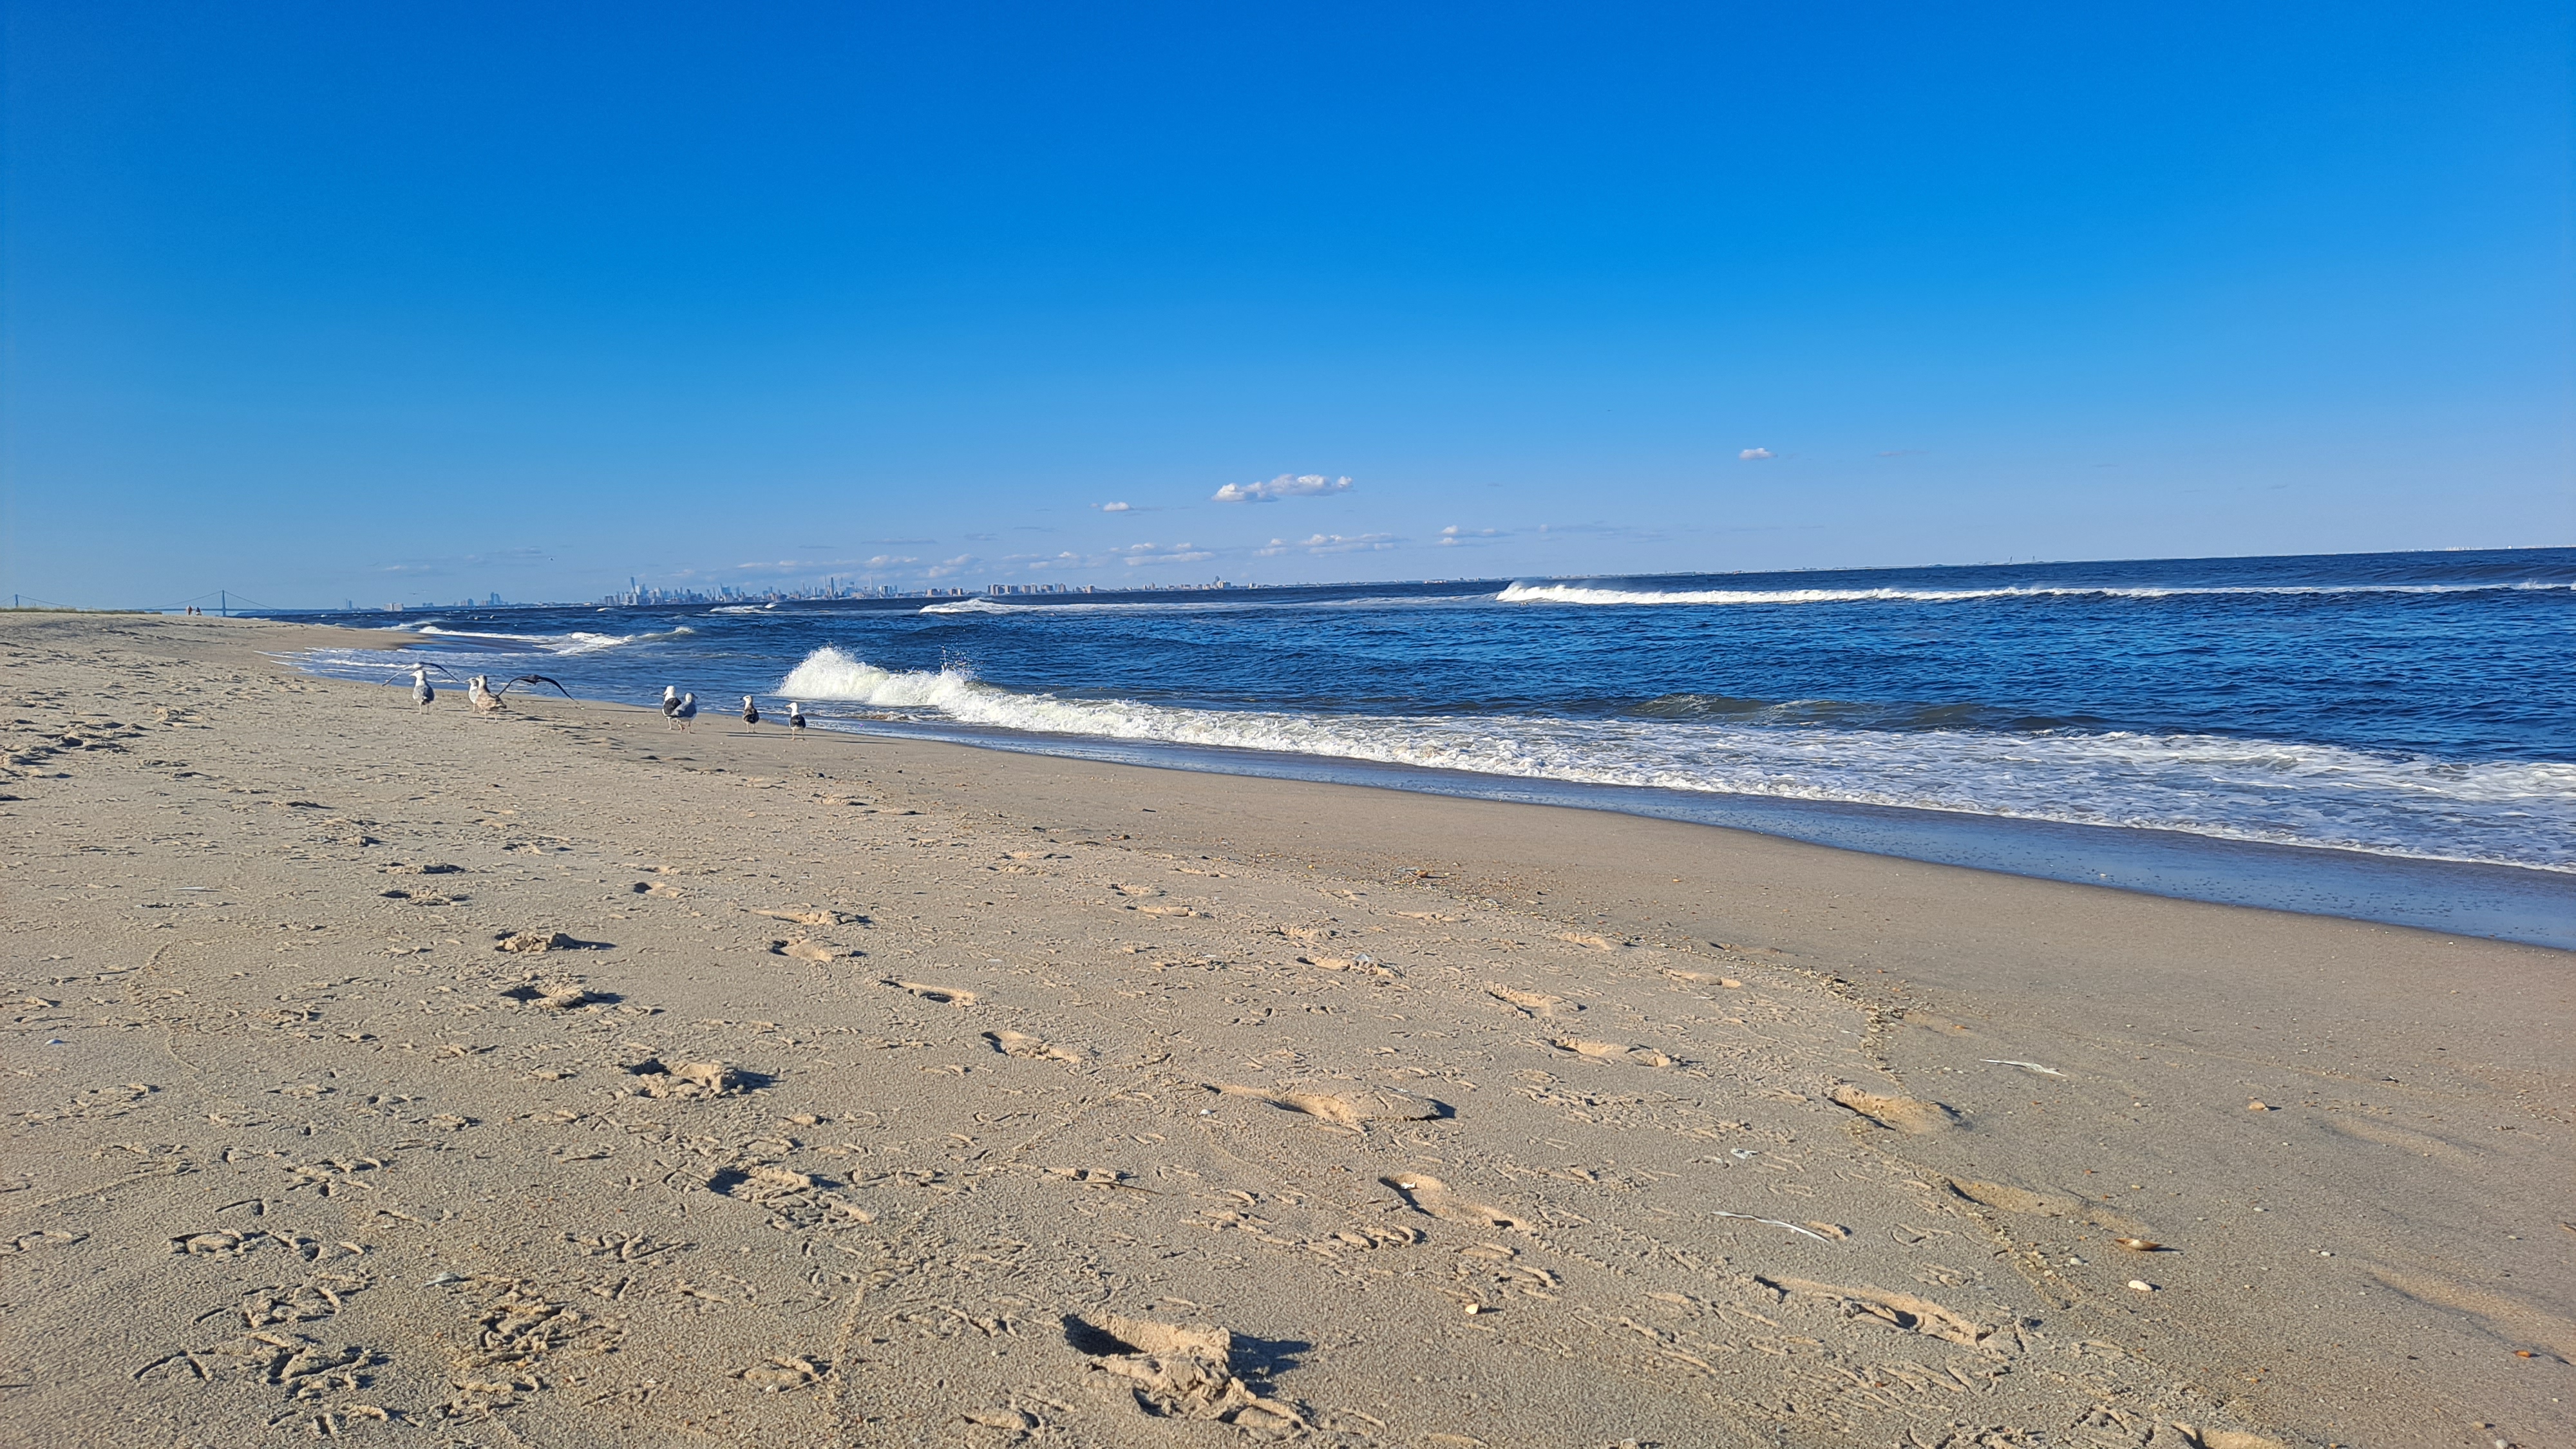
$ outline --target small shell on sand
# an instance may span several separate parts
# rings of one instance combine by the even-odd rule
[[[2119,1237],[2112,1240],[2119,1246],[2132,1252],[2154,1252],[2162,1250],[2163,1244],[2152,1240],[2136,1237]]]
[[[2128,1281],[2126,1286],[2136,1291],[2150,1293],[2159,1291],[2156,1285],[2151,1284],[2143,1280],[2133,1279]]]

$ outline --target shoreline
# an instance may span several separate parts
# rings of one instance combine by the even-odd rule
[[[1472,799],[1562,807],[1697,824],[1877,856],[2221,905],[2242,906],[2400,926],[2576,951],[2576,874],[2492,862],[2389,855],[2340,847],[2259,841],[2165,829],[2098,825],[1915,807],[1497,776],[1359,759],[977,730],[964,726],[817,721],[820,730],[1134,767],[1343,785]]]
[[[126,1395],[192,1435],[294,1412],[349,1427],[495,1416],[528,1442],[577,1443],[586,1401],[640,1442],[1215,1442],[1278,1431],[1330,1442],[1841,1442],[1971,1422],[2066,1436],[2084,1418],[2134,1444],[2456,1444],[2473,1421],[2537,1445],[2574,1400],[2576,1240],[2550,1217],[2576,1164],[2576,982],[2550,949],[2033,879],[1637,815],[1068,759],[922,741],[670,731],[650,710],[549,698],[475,721],[454,692],[425,720],[396,695],[251,654],[308,627],[196,620],[14,622],[3,632],[24,739],[0,816],[20,860],[19,1020],[21,1190],[1,1194],[28,1288],[11,1316],[17,1411],[119,1443],[171,1442],[108,1407]],[[1066,1318],[1226,1328],[1234,1390],[1191,1393],[1064,1325]],[[230,1375],[249,1332],[292,1334],[343,1360],[314,1391]],[[327,1268],[363,1285],[306,1317],[192,1330],[205,1308],[298,1292]],[[504,1363],[476,1337],[544,1302],[561,1335]],[[656,1096],[635,1060],[737,1072]],[[523,957],[489,943],[542,925],[573,944]],[[250,1228],[314,1245],[292,1270]],[[138,1366],[183,1349],[212,1376]],[[585,998],[544,1008],[520,980]]]
[[[819,731],[1145,768],[1355,786],[1413,793],[1574,808],[1705,825],[1868,854],[2188,900],[2359,920],[2576,951],[2576,873],[2488,861],[2388,854],[2340,846],[2256,840],[2164,828],[2111,825],[1873,803],[1617,785],[1460,771],[1350,757],[1016,731],[963,724],[815,719]],[[395,653],[459,636],[393,634]],[[620,701],[575,696],[614,708]]]

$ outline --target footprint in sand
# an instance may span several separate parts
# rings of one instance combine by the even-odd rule
[[[1445,1103],[1392,1088],[1338,1087],[1332,1091],[1304,1088],[1273,1090],[1225,1084],[1210,1084],[1213,1090],[1226,1095],[1251,1097],[1338,1126],[1361,1131],[1371,1121],[1426,1121],[1455,1115]]]
[[[1940,1103],[1907,1097],[1877,1094],[1849,1084],[1833,1087],[1827,1094],[1828,1099],[1881,1128],[1909,1134],[1922,1134],[1947,1130],[1961,1125],[1960,1115],[1953,1109]]]
[[[889,978],[883,980],[881,984],[903,990],[934,1003],[973,1007],[978,999],[975,992]]]
[[[1488,986],[1488,994],[1525,1017],[1555,1017],[1581,1011],[1583,1006],[1553,995],[1519,990],[1500,986]]]
[[[1086,1058],[1077,1051],[1050,1043],[1034,1035],[1007,1029],[997,1029],[983,1034],[997,1052],[1008,1056],[1077,1063]]]
[[[1756,1279],[1787,1294],[1835,1299],[1844,1316],[1851,1319],[1874,1318],[1901,1330],[1918,1333],[1974,1348],[1995,1331],[1928,1300],[1910,1295],[1863,1287],[1846,1287],[1787,1277],[1774,1280]]]
[[[1743,984],[1740,980],[1712,973],[1672,968],[1663,972],[1669,978],[1692,984],[1716,985],[1726,989],[1741,989]]]
[[[0,1243],[0,1256],[19,1254],[46,1248],[72,1246],[87,1239],[87,1234],[61,1230],[40,1230],[19,1235],[12,1240]]]
[[[1390,980],[1397,978],[1401,974],[1368,954],[1348,958],[1313,956],[1299,956],[1298,963],[1329,971],[1366,973]]]
[[[1966,1200],[2007,1212],[2051,1216],[2076,1216],[2082,1213],[2084,1204],[2073,1195],[2038,1191],[1995,1182],[1952,1179],[1948,1184],[1953,1193]]]
[[[1394,1190],[1413,1208],[1436,1218],[1484,1227],[1501,1228],[1527,1233],[1534,1231],[1530,1223],[1501,1210],[1456,1196],[1438,1178],[1416,1173],[1391,1175],[1379,1179],[1381,1184]]]
[[[730,1376],[768,1393],[788,1392],[820,1382],[826,1369],[807,1357],[775,1357],[764,1363],[737,1371]]]
[[[523,982],[503,990],[499,995],[542,1010],[563,1011],[575,1009],[601,999],[578,983],[566,982],[545,983]]]
[[[1559,1038],[1551,1044],[1563,1051],[1592,1060],[1605,1062],[1620,1061],[1655,1068],[1671,1067],[1675,1064],[1673,1059],[1648,1047],[1574,1038]]]
[[[639,1079],[633,1090],[642,1095],[655,1098],[695,1098],[737,1094],[749,1089],[740,1072],[723,1063],[678,1061],[666,1063],[658,1057],[623,1066],[625,1072]]]
[[[810,927],[832,927],[853,924],[866,924],[867,917],[829,909],[796,908],[779,910],[755,910],[752,914]]]
[[[1231,1362],[1232,1336],[1228,1330],[1210,1324],[1175,1325],[1102,1313],[1088,1319],[1068,1314],[1063,1320],[1066,1344],[1089,1358],[1088,1369],[1106,1374],[1133,1393],[1137,1408],[1156,1416],[1218,1420],[1271,1436],[1306,1429],[1307,1423],[1292,1406],[1257,1394],[1234,1373]]]
[[[768,948],[769,952],[798,960],[818,963],[857,958],[865,953],[802,938],[792,940],[772,941]]]

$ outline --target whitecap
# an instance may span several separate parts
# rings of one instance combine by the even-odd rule
[[[2480,762],[2203,734],[1961,729],[1885,730],[1652,718],[1571,719],[1529,715],[1401,716],[1210,710],[1002,689],[959,669],[894,672],[827,646],[805,657],[773,692],[782,696],[1028,733],[1323,756],[1512,777],[1865,804],[2185,832],[2223,838],[2576,872],[2576,763]]]
[[[2451,594],[2506,591],[2564,591],[2576,588],[2576,584],[2534,581],[2437,585],[2370,584],[2364,585],[2159,587],[2151,586],[2002,586],[1978,589],[1897,588],[1728,590],[1724,589],[1624,589],[1575,584],[1532,584],[1515,582],[1492,597],[1500,603],[1649,606],[1672,605],[1790,605],[1894,601],[1940,603],[1993,599],[2082,598],[2156,599],[2194,596],[2400,594]]]

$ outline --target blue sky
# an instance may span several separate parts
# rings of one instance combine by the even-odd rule
[[[757,586],[837,574],[893,583],[1275,581],[1628,572],[2576,543],[2575,26],[2565,5],[1602,7],[816,6],[173,4],[8,0],[5,123],[6,590],[79,605],[167,603],[222,586],[271,604],[589,597],[625,582]]]

